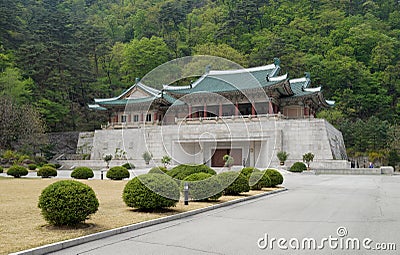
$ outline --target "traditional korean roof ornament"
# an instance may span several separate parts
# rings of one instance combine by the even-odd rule
[[[208,74],[211,70],[212,66],[211,65],[207,65],[205,68],[205,73]]]
[[[276,66],[280,66],[280,64],[281,62],[279,58],[274,58],[274,63]]]

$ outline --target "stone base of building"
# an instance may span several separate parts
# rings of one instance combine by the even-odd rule
[[[112,130],[97,130],[92,134],[86,133],[80,136],[78,151],[84,151],[91,155],[91,160],[102,160],[104,155],[111,154],[116,159],[127,160],[138,166],[145,165],[141,155],[146,151],[153,153],[153,164],[161,164],[161,159],[165,154],[173,157],[173,164],[189,163],[206,164],[212,167],[222,167],[223,162],[222,157],[226,154],[230,154],[233,158],[236,166],[255,166],[261,169],[280,166],[276,154],[280,151],[285,151],[290,154],[285,165],[289,166],[297,161],[302,161],[302,155],[309,152],[313,153],[315,157],[312,166],[316,168],[327,169],[339,169],[350,168],[343,140],[342,134],[325,120],[312,118],[308,119],[299,119],[243,118],[222,122],[193,124],[189,121],[182,121],[176,125],[154,126],[144,126],[140,128]]]

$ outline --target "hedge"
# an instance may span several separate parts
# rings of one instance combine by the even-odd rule
[[[122,165],[122,167],[124,167],[129,170],[131,169],[135,169],[135,165],[131,163],[128,162]]]
[[[290,167],[289,171],[294,172],[301,172],[307,170],[307,166],[302,162],[296,162]]]
[[[112,180],[120,180],[131,177],[130,176],[130,174],[128,170],[124,167],[120,166],[115,166],[117,167],[113,167],[107,171],[106,177]]]
[[[31,170],[36,170],[37,166],[36,164],[28,164],[28,169]]]
[[[19,165],[12,165],[7,171],[7,175],[13,176],[15,178],[20,178],[22,176],[26,176],[28,174],[28,170],[24,167]]]
[[[265,170],[265,172],[269,177],[271,181],[271,186],[273,187],[277,185],[282,184],[284,179],[280,172],[274,169],[269,169]]]
[[[54,168],[50,166],[44,166],[40,168],[39,169],[37,172],[37,176],[41,176],[42,178],[46,178],[53,177],[57,176],[57,170]]]
[[[263,188],[270,187],[271,185],[271,181],[268,175],[264,172],[260,172],[255,172],[249,177],[249,181],[250,189],[255,190],[260,190]]]
[[[156,167],[154,167],[150,169],[148,173],[163,174],[168,172],[166,171],[168,171],[166,167],[160,166]]]
[[[40,196],[38,205],[45,220],[51,224],[56,225],[75,225],[84,221],[89,218],[90,215],[95,213],[98,209],[99,203],[93,190],[87,185],[77,181],[71,180],[64,180],[53,183],[43,190]]]
[[[201,173],[199,172],[207,173],[212,175],[216,175],[216,172],[212,169],[206,165],[202,164],[198,165],[182,164],[173,168],[166,173],[173,178],[180,180],[184,179],[188,176],[195,173]]]
[[[87,179],[92,178],[94,177],[94,173],[92,169],[87,167],[78,167],[74,169],[71,174],[71,177],[77,179]]]
[[[243,174],[248,178],[250,177],[253,172],[260,172],[262,171],[257,168],[253,167],[246,167],[242,169],[241,172]]]
[[[160,174],[144,174],[134,178],[126,184],[125,188],[124,188],[122,197],[127,206],[142,209],[151,210],[170,207],[175,206],[178,201],[180,197],[179,187],[175,181],[170,177],[166,175]]]
[[[215,200],[219,199],[222,195],[223,189],[218,179],[213,175],[206,173],[196,173],[187,177],[182,181],[181,188],[183,191],[184,183],[188,182],[189,188],[189,197],[193,200],[205,200],[209,199],[211,200]]]
[[[247,192],[251,189],[250,188],[247,177],[240,172],[236,172],[232,171],[230,172],[224,172],[217,175],[218,180],[224,189],[223,193],[226,195],[238,195],[243,192]]]

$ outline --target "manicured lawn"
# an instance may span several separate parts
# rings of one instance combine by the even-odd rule
[[[176,207],[160,212],[153,213],[143,212],[127,207],[122,200],[122,191],[127,181],[94,180],[82,181],[92,187],[95,192],[100,203],[99,209],[96,214],[83,225],[78,228],[60,228],[49,226],[44,220],[41,215],[40,210],[37,206],[38,200],[42,190],[49,185],[58,180],[52,179],[33,179],[23,178],[19,179],[9,178],[0,178],[0,254],[5,254],[77,237],[148,220],[208,206],[238,198],[239,197],[227,196],[221,197],[218,202],[190,202],[189,206],[185,206],[180,201]],[[265,191],[252,191],[243,195],[247,196],[257,194]]]

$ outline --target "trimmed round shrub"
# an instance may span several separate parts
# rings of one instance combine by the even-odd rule
[[[260,190],[265,187],[270,187],[271,185],[271,181],[268,175],[264,172],[260,172],[255,172],[249,177],[249,181],[250,189],[253,190]]]
[[[243,174],[239,172],[235,172],[234,171],[230,172],[224,172],[217,175],[218,180],[224,189],[223,193],[226,195],[238,195],[243,192],[248,192],[250,189],[249,183],[247,177]]]
[[[71,173],[71,177],[77,179],[87,179],[92,178],[94,177],[94,173],[92,169],[87,167],[76,167]]]
[[[302,162],[296,162],[290,167],[289,171],[294,172],[301,172],[307,170],[307,166]]]
[[[269,169],[265,170],[265,172],[269,177],[271,181],[271,187],[273,187],[275,186],[283,183],[283,177],[280,172],[274,169]]]
[[[48,163],[42,166],[49,166],[53,168],[57,169],[57,168],[56,164],[52,163]]]
[[[41,176],[42,178],[46,178],[53,177],[57,176],[57,170],[54,168],[50,166],[44,166],[40,168],[39,169],[37,172],[37,176]]]
[[[215,200],[219,199],[222,195],[223,190],[221,185],[216,176],[206,173],[196,173],[187,177],[182,181],[181,188],[183,191],[184,183],[188,181],[189,189],[189,197],[193,200],[205,200],[209,199],[211,200]]]
[[[120,166],[110,168],[107,172],[106,177],[112,180],[120,180],[131,177],[130,176],[130,174],[128,170],[124,167]]]
[[[201,173],[199,172],[207,173],[212,175],[216,175],[216,172],[212,169],[206,165],[202,164],[198,165],[182,164],[173,168],[166,173],[173,178],[180,180],[184,179],[188,176],[195,173]]]
[[[150,169],[148,173],[163,174],[167,172],[168,171],[166,167],[160,166],[156,167],[154,167]]]
[[[28,169],[31,170],[36,170],[37,167],[36,164],[28,164]]]
[[[248,178],[250,177],[253,172],[260,172],[262,171],[257,168],[253,167],[246,167],[242,169],[241,172],[243,174]]]
[[[26,176],[28,174],[28,170],[25,167],[17,165],[12,165],[7,171],[7,175],[13,176],[15,178],[20,178],[22,176]]]
[[[95,213],[98,209],[99,203],[94,191],[87,185],[77,181],[71,180],[62,180],[54,183],[45,188],[40,195],[38,205],[45,220],[49,223],[55,225],[75,225],[84,221],[89,218],[90,215]]]
[[[124,167],[129,170],[130,169],[135,169],[136,168],[134,164],[128,162],[122,165],[122,167]]]
[[[0,173],[3,173],[4,170],[2,166],[0,166]]]
[[[62,168],[61,167],[62,165],[58,163],[56,163],[54,164],[56,169]]]
[[[176,182],[170,177],[166,175],[160,174],[144,174],[134,178],[127,183],[123,191],[123,200],[127,206],[142,209],[151,210],[170,207],[175,206],[179,199],[180,195],[179,188]]]

